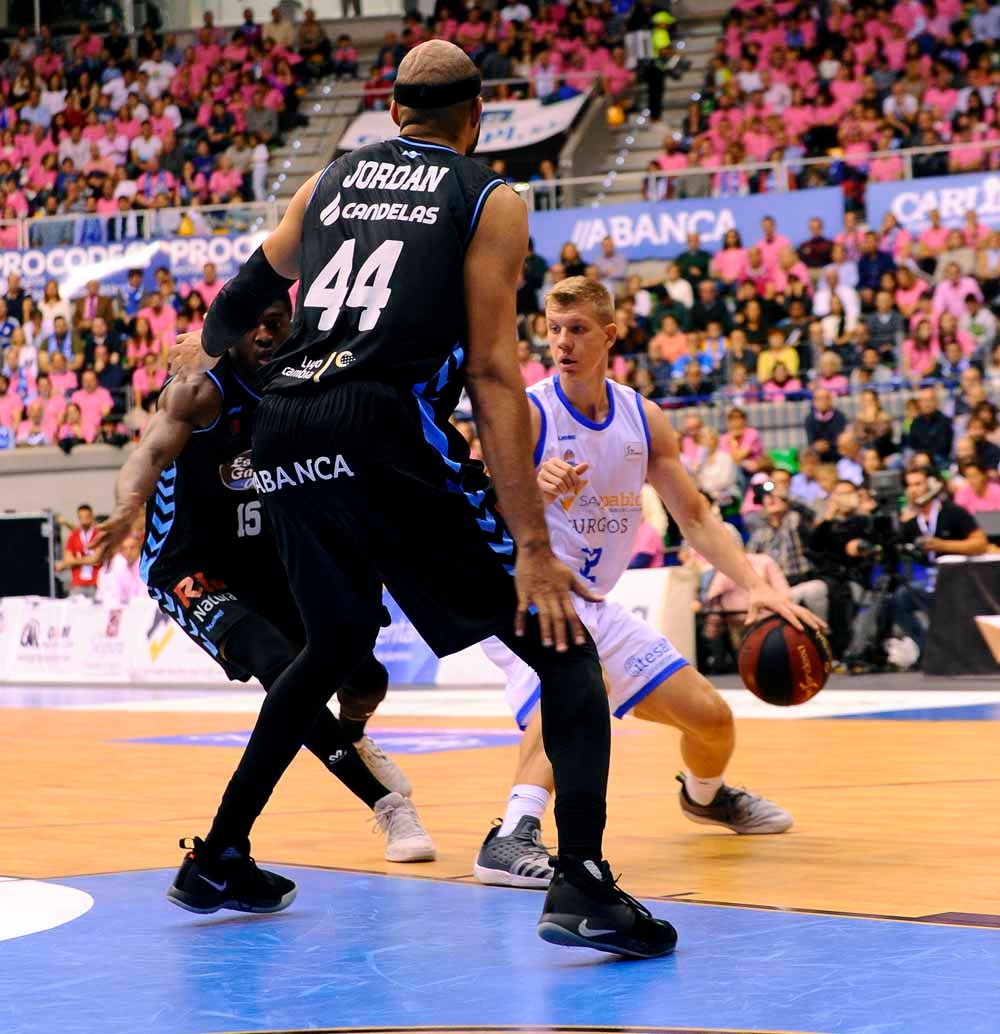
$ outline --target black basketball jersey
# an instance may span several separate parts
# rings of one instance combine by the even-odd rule
[[[362,148],[336,160],[321,175],[306,208],[299,252],[300,283],[293,331],[265,372],[267,391],[312,389],[345,377],[383,381],[412,387],[434,381],[437,392],[458,398],[467,332],[463,269],[466,252],[488,195],[502,182],[482,163],[443,146],[402,137]]]
[[[238,373],[227,352],[207,375],[214,381],[221,395],[219,416],[211,426],[194,432],[179,457],[162,472],[146,511],[146,533],[141,564],[142,579],[151,585],[195,564],[233,577],[233,572],[269,571],[279,560],[272,533],[265,521],[254,485],[250,449],[259,395]]]

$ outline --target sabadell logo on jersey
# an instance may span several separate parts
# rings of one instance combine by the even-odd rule
[[[342,195],[338,193],[334,199],[320,212],[320,220],[324,226],[331,226],[339,219],[350,221],[383,221],[414,222],[432,226],[437,222],[439,207],[430,207],[400,203],[376,203],[368,204],[357,202],[341,204]]]

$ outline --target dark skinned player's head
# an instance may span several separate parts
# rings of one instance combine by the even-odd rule
[[[231,349],[242,367],[255,373],[272,360],[276,351],[284,342],[291,332],[292,318],[292,306],[288,296],[284,295],[266,308],[260,316],[255,326]]]

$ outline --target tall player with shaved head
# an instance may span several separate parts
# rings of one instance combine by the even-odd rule
[[[443,656],[495,635],[540,676],[543,737],[554,773],[559,851],[537,932],[551,942],[642,958],[671,952],[676,931],[618,888],[602,852],[610,746],[609,716],[596,648],[573,606],[573,595],[597,599],[553,553],[534,473],[528,404],[515,357],[516,289],[528,243],[525,205],[487,167],[472,159],[482,118],[481,76],[466,54],[448,42],[431,41],[414,48],[400,65],[390,112],[400,135],[337,159],[298,190],[278,227],[212,303],[200,342],[184,342],[176,357],[184,365],[220,355],[243,334],[260,306],[301,280],[293,331],[266,371],[253,448],[254,473],[305,625],[307,646],[272,687],[209,833],[180,870],[174,886],[201,879],[224,882],[232,871],[270,906],[290,898],[291,880],[254,868],[248,839],[253,824],[328,697],[328,687],[344,684],[371,650],[379,628],[383,583],[434,651]],[[464,386],[469,390],[494,489],[448,420]]]

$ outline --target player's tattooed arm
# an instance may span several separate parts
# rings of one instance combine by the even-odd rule
[[[140,442],[123,465],[116,483],[116,506],[110,517],[99,526],[100,540],[98,548],[102,562],[112,557],[133,527],[145,504],[152,494],[162,471],[179,456],[194,431],[211,425],[219,415],[221,407],[221,394],[211,377],[199,373],[179,376],[170,381],[160,398],[159,406],[146,428]]]

